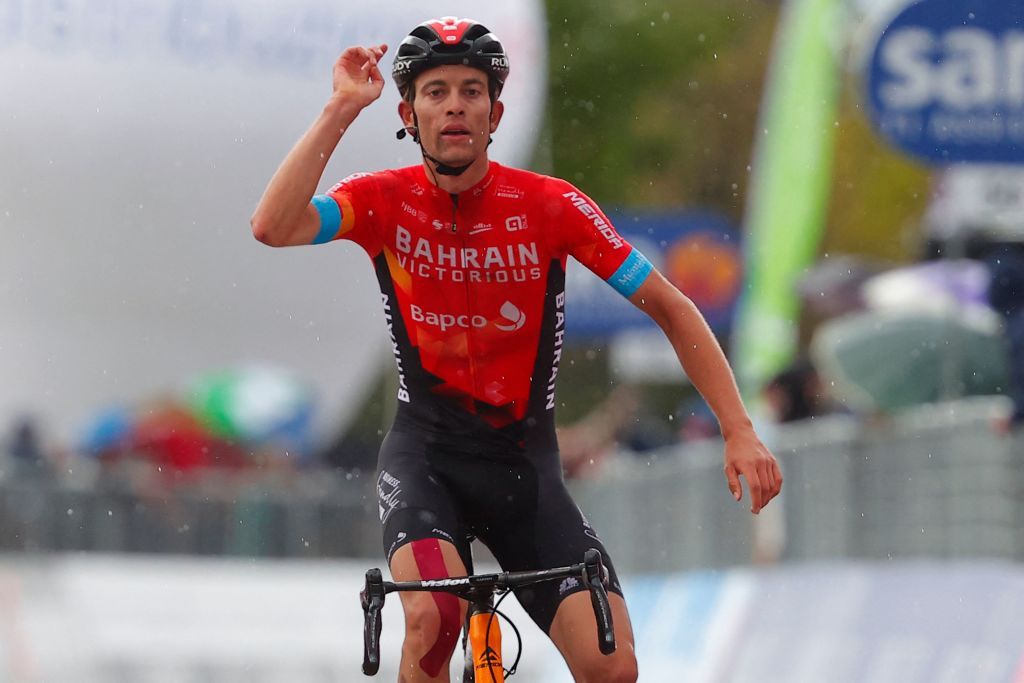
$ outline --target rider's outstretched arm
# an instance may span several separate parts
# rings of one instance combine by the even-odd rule
[[[388,48],[385,44],[371,47],[350,47],[342,53],[333,68],[333,93],[319,117],[293,147],[271,179],[251,219],[253,235],[259,241],[274,247],[310,244],[320,231],[320,215],[311,201],[328,161],[346,130],[362,110],[380,96],[384,82],[377,63]]]
[[[751,499],[751,511],[757,514],[780,491],[783,479],[777,461],[755,433],[724,353],[697,306],[657,271],[653,271],[629,299],[647,313],[659,324],[672,344],[687,375],[702,395],[719,420],[725,442],[725,472],[729,488],[738,501],[742,496],[740,474],[746,479]]]

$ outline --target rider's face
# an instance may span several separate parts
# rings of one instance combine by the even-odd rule
[[[421,74],[415,81],[415,97],[411,108],[406,102],[402,110],[403,119],[411,126],[413,107],[418,121],[421,140],[427,152],[448,165],[464,165],[482,157],[486,158],[486,149],[490,134],[496,130],[504,106],[499,102],[491,103],[488,91],[487,74],[477,69],[462,65],[449,65],[435,68]]]

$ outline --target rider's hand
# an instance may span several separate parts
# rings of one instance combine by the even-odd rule
[[[343,99],[362,108],[379,98],[384,85],[384,79],[377,65],[387,49],[385,43],[377,46],[367,47],[349,47],[340,55],[333,68],[333,82],[334,96]]]
[[[747,430],[731,436],[725,440],[725,473],[729,488],[737,502],[743,497],[739,476],[743,475],[749,489],[751,501],[751,512],[757,514],[779,493],[783,480],[777,461],[752,430]]]

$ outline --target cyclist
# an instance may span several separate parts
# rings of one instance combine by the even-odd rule
[[[554,429],[554,388],[564,336],[564,268],[571,254],[656,320],[673,344],[684,368],[719,419],[725,439],[725,473],[734,498],[741,499],[740,474],[746,480],[755,514],[777,494],[783,481],[776,462],[754,432],[723,353],[696,307],[624,240],[593,201],[566,181],[499,165],[488,158],[489,137],[498,129],[504,106],[499,98],[510,68],[501,42],[480,23],[448,17],[421,23],[400,43],[391,72],[403,98],[398,106],[404,132],[421,148],[421,165],[350,176],[324,194],[313,195],[329,158],[355,116],[379,97],[385,81],[378,67],[387,46],[348,47],[334,64],[332,97],[307,133],[296,143],[272,178],[251,220],[255,238],[272,246],[318,244],[344,238],[360,244],[373,262],[399,373],[398,412],[380,450],[377,486],[386,555],[395,580],[460,576],[472,571],[469,542],[478,537],[507,571],[571,565],[591,546],[600,549],[611,574],[610,593],[618,650],[608,658],[598,653],[593,612],[584,586],[574,581],[516,592],[521,604],[561,651],[576,681],[635,681],[637,675],[630,621],[614,569],[596,533],[570,498],[563,483]],[[399,681],[448,681],[448,667],[465,610],[453,596],[403,592],[406,629]]]

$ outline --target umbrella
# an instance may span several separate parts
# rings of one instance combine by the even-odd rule
[[[966,396],[1000,394],[1008,381],[1007,354],[1003,337],[996,326],[970,325],[965,319],[946,314],[875,312],[862,312],[828,321],[819,327],[811,343],[811,357],[834,397],[852,408],[884,411]]]

